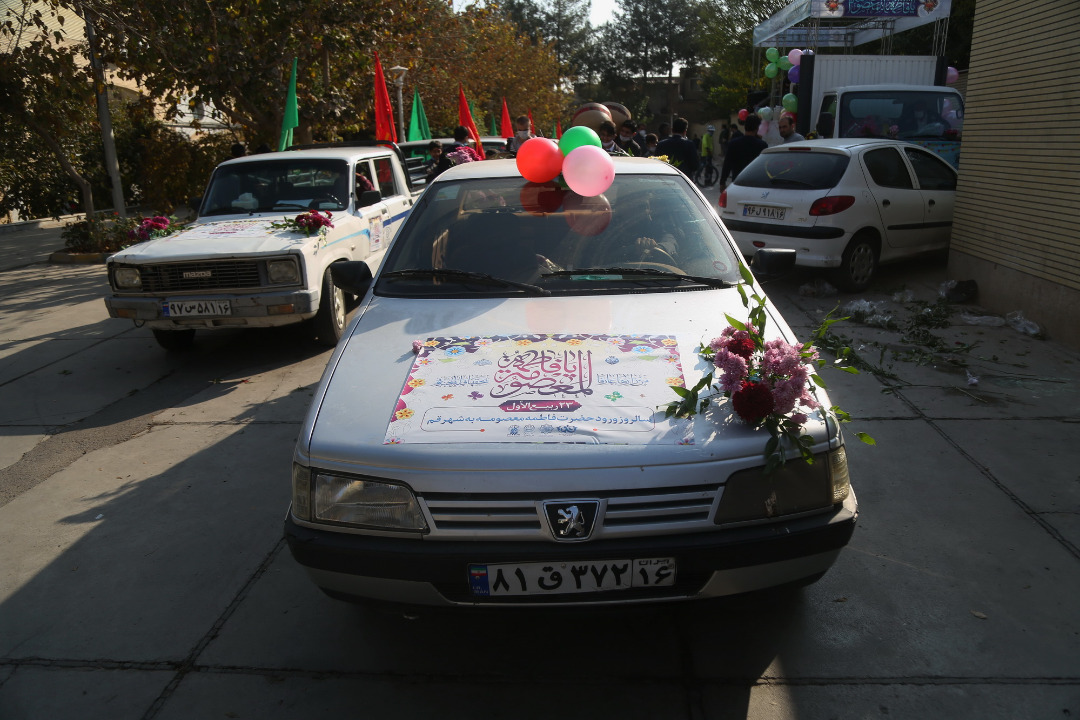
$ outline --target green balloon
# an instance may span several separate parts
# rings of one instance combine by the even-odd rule
[[[775,63],[780,56],[779,52],[776,47],[771,47],[766,50],[765,56],[770,63]]]
[[[581,126],[575,126],[565,131],[559,141],[559,149],[564,157],[574,150],[581,146],[592,145],[598,147],[602,147],[602,143],[597,133],[589,127]]]
[[[794,93],[789,93],[784,95],[782,102],[783,107],[788,111],[793,113],[797,112],[798,102],[797,97]]]
[[[780,69],[786,71],[793,67],[792,63],[788,60],[786,56],[782,56],[776,63]]]
[[[765,66],[764,73],[767,78],[774,78],[778,75],[779,69],[776,63],[770,63]]]

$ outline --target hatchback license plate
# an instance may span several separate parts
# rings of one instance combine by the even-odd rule
[[[786,208],[752,205],[743,205],[743,216],[748,217],[763,218],[777,220],[784,220],[786,213]]]
[[[231,306],[229,300],[198,300],[194,301],[165,301],[162,306],[162,313],[164,317],[218,316],[226,316],[231,315]]]
[[[469,566],[469,580],[474,597],[498,597],[502,596],[589,593],[652,587],[669,587],[674,585],[676,576],[675,558],[647,558],[649,559],[506,564],[483,565],[473,564]]]

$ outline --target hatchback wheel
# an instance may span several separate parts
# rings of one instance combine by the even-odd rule
[[[841,289],[853,292],[857,292],[866,289],[870,283],[876,270],[878,258],[878,247],[876,239],[867,234],[859,234],[852,239],[843,253],[841,266],[835,271],[834,279],[836,283]]]

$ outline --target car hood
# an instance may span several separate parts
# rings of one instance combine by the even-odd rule
[[[110,262],[139,263],[212,258],[217,255],[227,257],[288,252],[299,249],[308,243],[318,242],[318,236],[308,237],[300,233],[271,227],[272,222],[280,221],[282,217],[275,216],[270,218],[224,220],[199,224],[169,236],[153,239],[130,247],[112,256]]]
[[[711,368],[697,353],[698,346],[719,335],[727,325],[725,313],[743,321],[748,316],[736,289],[713,289],[700,291],[563,297],[470,299],[466,300],[373,298],[354,323],[330,362],[312,406],[298,449],[301,458],[314,465],[407,478],[410,472],[435,469],[551,469],[554,457],[560,469],[705,463],[742,457],[747,465],[761,465],[767,430],[752,429],[732,417],[729,402],[717,402],[676,431],[682,434],[692,427],[693,444],[681,445],[671,439],[605,444],[579,437],[577,442],[551,436],[534,442],[434,442],[388,443],[388,426],[404,398],[405,381],[418,377],[413,343],[431,338],[467,338],[556,334],[619,336],[675,336],[685,383],[691,387]],[[770,306],[766,335],[794,340],[788,327]],[[658,385],[652,410],[678,397],[666,385]],[[806,427],[819,442],[825,439],[825,423],[813,418]],[[670,424],[660,412],[652,418],[658,424]],[[610,369],[596,358],[597,373]],[[828,408],[828,400],[819,391],[819,399]]]

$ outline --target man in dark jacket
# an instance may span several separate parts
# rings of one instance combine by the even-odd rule
[[[699,160],[699,153],[693,142],[686,137],[688,123],[686,119],[681,117],[675,119],[672,125],[673,134],[659,142],[657,146],[656,154],[667,156],[670,162],[687,176],[692,177],[698,166]]]
[[[729,143],[727,152],[725,156],[720,178],[720,189],[726,188],[726,181],[730,177],[734,180],[742,170],[760,154],[769,145],[757,135],[761,120],[755,113],[747,116],[744,125],[745,131],[743,135],[733,137]]]
[[[621,125],[615,139],[615,143],[630,156],[642,156],[642,146],[635,139],[635,123],[631,120],[626,120]]]

